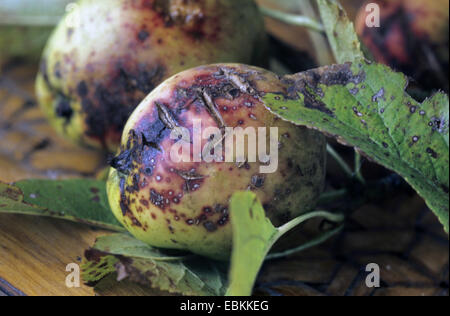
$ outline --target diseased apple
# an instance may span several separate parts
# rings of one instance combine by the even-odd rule
[[[326,140],[321,133],[291,124],[278,118],[265,107],[261,97],[269,92],[295,96],[296,92],[291,89],[295,84],[287,77],[282,80],[273,73],[259,68],[235,64],[220,64],[201,67],[183,72],[167,80],[152,92],[135,110],[125,127],[119,153],[111,162],[111,170],[107,186],[110,205],[116,217],[135,237],[153,246],[172,249],[180,249],[216,259],[228,259],[230,255],[232,234],[229,216],[229,201],[234,192],[246,190],[254,191],[263,204],[267,215],[276,226],[280,225],[303,213],[313,209],[324,186],[326,155]],[[256,138],[249,136],[242,151],[237,150],[238,144],[242,144],[241,131],[255,132]],[[270,157],[262,158],[260,151]],[[258,151],[256,158],[250,153]]]
[[[58,26],[46,47],[37,79],[36,89],[39,102],[52,124],[60,134],[77,143],[85,146],[116,150],[119,144],[123,128],[130,114],[146,95],[165,79],[183,70],[204,64],[223,62],[235,62],[263,64],[266,56],[265,35],[263,20],[253,0],[80,0],[76,8]]]

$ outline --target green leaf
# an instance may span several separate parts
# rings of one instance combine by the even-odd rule
[[[107,277],[115,273],[118,281],[126,279],[164,291],[177,294],[201,296],[219,296],[224,295],[226,287],[226,264],[195,256],[173,255],[165,253],[161,250],[151,247],[135,239],[127,234],[116,234],[99,238],[92,249],[86,250],[82,271],[83,280],[88,284],[94,286]]]
[[[273,113],[290,122],[316,129],[335,137],[341,142],[354,147],[374,161],[398,173],[424,198],[427,204],[439,218],[448,233],[449,227],[449,198],[448,194],[449,182],[449,148],[448,144],[449,104],[448,96],[440,92],[422,103],[417,102],[406,93],[407,79],[403,74],[394,72],[386,66],[363,61],[358,63],[329,66],[286,77],[285,81],[290,83],[289,94],[266,94],[263,98],[266,105]]]
[[[227,292],[228,296],[250,296],[259,271],[263,263],[268,252],[272,246],[277,235],[278,231],[266,216],[264,209],[254,193],[250,192],[239,192],[234,194],[231,200],[231,221],[233,232],[233,245],[230,275],[230,285]]]
[[[349,19],[345,11],[337,1],[333,0],[318,0],[318,5],[320,13],[327,35],[330,44],[338,63],[353,62],[357,62],[363,60],[364,56],[361,50],[360,43],[352,22]]]
[[[90,259],[88,259],[83,262],[82,269],[82,277],[85,283],[89,286],[95,286],[102,280],[112,274],[116,272],[115,266],[119,261],[119,259],[106,253],[92,249],[85,252],[85,257]]]
[[[323,217],[332,222],[341,223],[344,219],[342,215],[320,211],[308,213],[297,218],[277,229],[271,223],[265,215],[265,211],[253,192],[240,192],[233,196],[231,202],[231,218],[233,230],[233,248],[231,264],[228,276],[230,281],[228,283],[226,270],[230,267],[228,263],[220,262],[197,256],[155,248],[135,239],[128,234],[117,234],[102,237],[98,239],[93,247],[85,252],[85,258],[82,268],[82,275],[85,283],[92,286],[102,286],[104,282],[109,281],[114,275],[118,281],[126,279],[164,291],[177,294],[207,296],[221,296],[225,294],[232,296],[247,296],[251,295],[257,275],[269,251],[277,240],[293,228],[307,220],[317,217]],[[339,228],[320,236],[304,245],[280,254],[272,254],[272,259],[298,252],[320,244],[341,230]]]
[[[397,172],[405,178],[418,192],[426,201],[428,205],[436,214],[449,233],[448,165],[448,96],[438,93],[420,105],[404,92],[407,86],[407,80],[403,75],[393,72],[385,67],[375,65],[371,66],[364,65],[365,73],[371,76],[366,78],[367,83],[359,83],[360,88],[364,86],[370,88],[363,93],[359,87],[351,86],[349,91],[358,103],[347,103],[348,93],[344,96],[340,96],[337,90],[335,97],[338,101],[333,105],[338,108],[337,104],[341,105],[341,114],[336,114],[336,119],[342,122],[352,123],[342,112],[342,105],[348,104],[347,109],[351,107],[357,115],[364,115],[361,121],[366,131],[361,134],[362,138],[356,135],[351,135],[361,132],[356,130],[341,135],[341,129],[349,129],[355,126],[337,127],[336,122],[311,124],[310,127],[314,126],[326,132],[330,132],[344,138],[347,143],[360,148],[371,158],[388,168]],[[346,62],[363,63],[364,58],[356,32],[352,23],[339,3],[334,0],[318,0],[318,5],[330,44],[338,62],[342,64]],[[367,136],[375,143],[369,146],[371,150],[363,148],[359,143]],[[377,112],[370,114],[359,110],[361,106],[365,106],[368,110]],[[361,72],[353,66],[354,74]],[[359,142],[348,138],[359,137]],[[362,128],[361,124],[353,123],[356,127]],[[324,105],[329,108],[334,106],[330,103]],[[344,86],[341,92],[346,93]]]
[[[64,180],[60,181],[48,180],[27,180],[18,182],[14,185],[5,184],[0,182],[0,213],[20,214],[52,217],[86,224],[97,227],[118,231],[124,231],[124,229],[114,216],[110,210],[107,198],[105,182],[92,180],[78,179],[74,180]]]
[[[342,225],[335,229],[328,231],[309,241],[305,244],[281,253],[276,253],[268,254],[274,244],[285,234],[304,222],[314,218],[323,218],[335,223],[342,223],[344,220],[344,216],[340,214],[335,214],[324,211],[317,211],[308,213],[300,216],[292,220],[279,228],[275,228],[266,216],[262,205],[253,192],[239,192],[234,194],[231,200],[231,211],[230,215],[233,231],[233,246],[230,271],[229,275],[230,283],[227,293],[228,296],[250,296],[252,292],[257,276],[262,265],[265,260],[283,257],[311,248],[324,242],[342,230]]]

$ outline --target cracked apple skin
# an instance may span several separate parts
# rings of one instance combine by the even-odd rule
[[[356,19],[356,30],[362,41],[370,51],[377,62],[383,63],[403,72],[412,77],[423,87],[429,89],[443,88],[448,91],[449,41],[449,0],[369,0],[361,7]],[[380,8],[380,27],[367,27],[366,20],[368,13],[365,9],[368,3],[377,3]]]
[[[47,45],[43,55],[36,85],[36,91],[39,103],[57,132],[78,145],[115,151],[118,147],[123,128],[129,116],[146,95],[164,80],[181,71],[201,65],[222,62],[239,62],[264,66],[266,58],[266,39],[263,20],[253,0],[81,0],[78,4],[78,9],[71,12],[57,27]]]
[[[312,210],[324,186],[326,155],[326,141],[324,136],[316,131],[293,125],[276,117],[264,105],[261,95],[271,92],[287,95],[289,83],[282,80],[274,74],[263,69],[235,64],[222,64],[201,67],[183,72],[167,80],[152,92],[135,110],[126,125],[118,155],[111,160],[111,170],[107,185],[110,206],[117,219],[138,239],[150,245],[162,248],[187,250],[197,254],[220,260],[229,260],[232,242],[232,233],[229,215],[229,202],[234,192],[252,190],[263,203],[268,218],[277,226],[281,225],[305,212]],[[173,162],[170,155],[171,148],[178,140],[170,138],[174,126],[187,128],[193,138],[194,119],[201,119],[203,132],[207,127],[278,127],[279,164],[275,173],[260,174],[260,162],[240,164],[235,162]],[[207,136],[202,142],[202,149],[209,141]]]

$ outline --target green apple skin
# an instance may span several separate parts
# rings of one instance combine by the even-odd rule
[[[183,72],[167,80],[153,91],[138,107],[127,122],[118,154],[112,161],[107,187],[110,206],[117,219],[138,239],[156,247],[185,250],[219,260],[229,260],[232,242],[232,233],[229,215],[229,201],[234,192],[249,190],[254,191],[263,204],[269,219],[277,226],[281,225],[303,213],[313,209],[324,186],[326,155],[326,141],[324,136],[316,131],[293,125],[276,117],[265,107],[260,96],[269,92],[286,94],[287,88],[275,74],[259,68],[235,64],[222,64],[201,67]],[[241,164],[234,162],[174,162],[170,155],[171,148],[177,141],[170,138],[171,130],[175,125],[184,127],[191,131],[192,138],[195,119],[201,119],[203,132],[207,127],[278,127],[279,152],[278,167],[275,173],[260,174],[260,162]],[[203,149],[210,139],[202,141]],[[208,105],[214,104],[215,112]]]
[[[253,0],[80,0],[76,10],[71,11],[55,30],[44,51],[36,84],[36,90],[39,103],[56,130],[71,141],[84,146],[115,151],[119,144],[123,128],[129,116],[146,95],[165,79],[181,71],[201,65],[222,62],[237,62],[264,65],[266,57],[266,37],[263,20]]]

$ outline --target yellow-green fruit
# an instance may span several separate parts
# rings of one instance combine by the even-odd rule
[[[204,64],[223,62],[261,63],[265,55],[265,35],[263,21],[253,0],[81,0],[78,5],[59,25],[48,43],[43,56],[36,86],[39,103],[58,132],[80,145],[117,150],[124,125],[129,116],[143,98],[165,79],[183,70]]]
[[[324,186],[326,151],[326,142],[324,136],[318,132],[294,125],[277,118],[265,106],[261,98],[265,93],[296,94],[289,79],[282,80],[270,72],[259,68],[235,64],[221,64],[201,67],[183,72],[167,80],[152,92],[138,107],[129,119],[124,131],[119,153],[111,162],[111,170],[107,186],[110,205],[117,219],[137,238],[153,246],[165,248],[186,250],[216,259],[228,259],[230,254],[232,234],[229,216],[229,201],[234,192],[249,190],[254,191],[263,204],[267,215],[276,226],[280,225],[313,208]],[[245,159],[237,160],[237,139],[223,137],[230,134],[227,129],[236,127],[256,132],[258,141],[249,137]],[[196,161],[195,146],[204,149],[209,145],[222,145],[223,151],[215,148],[213,154],[220,158],[209,163],[206,157],[211,153],[210,148],[203,152],[201,159]],[[258,152],[257,159],[251,158],[250,147],[271,155],[270,161],[262,159]],[[180,151],[176,146],[180,144],[178,136],[182,135],[188,151]],[[217,137],[211,137],[209,127],[221,131]],[[185,153],[187,159],[178,162],[176,153]],[[226,148],[233,148],[233,157],[224,154]],[[274,138],[273,146],[269,148],[269,135]],[[269,172],[260,168],[276,166]],[[266,136],[259,134],[259,127],[266,132]],[[277,128],[277,134],[273,133],[269,128]],[[182,129],[189,131],[187,138]]]

